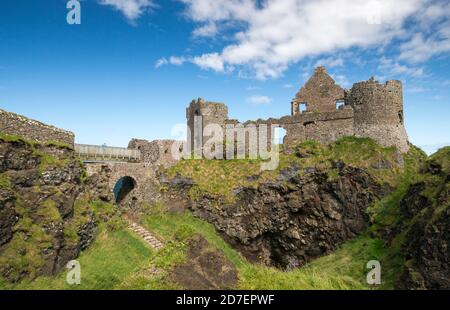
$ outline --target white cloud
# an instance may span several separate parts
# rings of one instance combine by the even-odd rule
[[[234,41],[220,50],[195,57],[193,62],[203,69],[209,69],[221,72],[226,71],[228,67],[238,68],[241,75],[251,74],[257,78],[262,79],[279,77],[291,64],[299,61],[308,56],[315,56],[325,53],[335,52],[353,47],[369,47],[373,45],[388,43],[394,38],[404,35],[404,21],[417,12],[427,0],[384,0],[378,3],[377,10],[381,21],[378,25],[367,21],[374,12],[368,1],[338,0],[266,0],[262,1],[252,0],[179,0],[186,5],[185,15],[200,26],[193,33],[203,33],[210,25],[230,22],[239,25],[233,34]],[[339,59],[331,64],[339,66]]]
[[[155,64],[155,68],[160,68],[160,67],[165,65],[168,64],[168,60],[164,57],[159,59],[158,59]]]
[[[428,60],[435,55],[450,51],[450,21],[447,25],[442,27],[448,27],[448,29],[441,28],[438,32],[427,37],[426,37],[421,33],[415,34],[409,41],[402,44],[400,48],[401,50],[400,59],[410,61],[408,62],[414,63],[423,62]]]
[[[397,61],[387,58],[383,56],[380,60],[378,68],[383,72],[384,72],[390,75],[404,75],[414,77],[422,77],[424,74],[424,68],[422,67],[419,68],[415,67],[410,67],[401,64]]]
[[[247,102],[248,102],[255,105],[264,105],[269,104],[273,101],[272,100],[270,97],[266,96],[262,96],[254,95],[256,96],[252,96],[248,98],[247,97]]]
[[[315,63],[314,67],[323,66],[331,68],[336,67],[342,67],[344,64],[344,62],[342,58],[337,58],[330,57],[326,58],[320,59]]]
[[[99,0],[100,5],[106,5],[114,7],[117,10],[121,11],[128,20],[133,21],[140,17],[145,11],[151,9],[155,7],[153,0]]]
[[[409,37],[400,47],[400,59],[413,63],[423,62],[428,60],[434,56],[444,53],[450,52],[450,2],[446,0],[445,1],[435,0],[431,0],[426,2],[426,6],[424,6],[423,11],[415,16],[416,23],[413,28],[414,32]]]
[[[169,59],[169,63],[173,65],[180,66],[184,64],[184,63],[188,60],[184,57],[171,56]]]
[[[249,91],[260,90],[261,88],[257,86],[253,86],[251,85],[247,87],[246,90]]]
[[[223,60],[218,53],[212,53],[208,54],[204,54],[198,57],[193,57],[192,62],[200,67],[200,68],[205,69],[211,69],[215,71],[222,72],[224,71],[224,64]]]
[[[189,60],[184,57],[172,56],[168,59],[165,57],[163,57],[157,60],[155,64],[155,68],[159,68],[165,65],[172,64],[170,65],[180,66],[182,65],[187,61]]]
[[[193,31],[193,36],[196,37],[212,37],[217,34],[218,30],[216,24],[213,22],[209,22],[209,23],[197,28]]]

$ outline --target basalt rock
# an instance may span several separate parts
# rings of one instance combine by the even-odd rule
[[[424,181],[419,182],[411,185],[400,203],[402,214],[399,226],[407,226],[396,229],[405,231],[405,241],[403,246],[406,262],[398,287],[402,289],[450,289],[450,173],[444,170],[440,164],[430,160],[424,168]]]
[[[85,189],[82,183],[83,168],[74,151],[67,147],[50,144],[46,145],[31,143],[18,139],[9,141],[0,137],[0,275],[10,282],[16,282],[27,276],[54,275],[63,268],[67,262],[77,257],[81,250],[85,249],[93,240],[96,230],[96,224],[93,212],[85,212],[81,214],[75,214],[75,202]],[[74,231],[70,236],[69,228]]]
[[[390,189],[378,185],[365,170],[348,167],[341,164],[338,178],[330,179],[325,171],[312,170],[308,173],[300,175],[298,166],[283,170],[274,182],[261,183],[258,187],[245,187],[235,190],[236,202],[229,204],[219,198],[204,194],[191,204],[191,209],[195,215],[212,223],[225,238],[245,255],[248,259],[284,269],[291,269],[302,265],[314,258],[324,255],[334,250],[345,241],[356,236],[368,226],[369,220],[365,209],[386,194]]]

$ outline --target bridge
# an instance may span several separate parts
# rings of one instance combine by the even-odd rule
[[[153,178],[153,171],[148,167],[141,163],[141,151],[138,149],[132,149],[116,147],[82,144],[75,144],[74,147],[76,153],[86,166],[89,176],[100,172],[107,167],[108,175],[108,186],[111,193],[114,193],[115,203],[120,203],[129,194],[144,189],[140,188],[145,184],[147,180]]]
[[[141,162],[141,151],[138,149],[132,149],[117,147],[101,146],[95,145],[79,144],[75,144],[75,151],[80,158],[84,162],[121,162],[136,163]]]

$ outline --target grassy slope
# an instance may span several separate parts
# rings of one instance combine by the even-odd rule
[[[377,145],[375,141],[367,138],[344,137],[329,146],[325,146],[315,142],[307,142],[301,143],[293,154],[285,154],[280,151],[280,160],[278,168],[273,171],[260,171],[261,160],[182,160],[166,172],[170,178],[179,175],[194,179],[196,184],[191,191],[191,197],[195,199],[196,191],[203,191],[215,195],[219,195],[231,201],[235,198],[232,190],[241,186],[257,186],[259,182],[274,180],[279,174],[281,170],[295,165],[299,167],[300,173],[305,173],[305,169],[312,167],[326,171],[331,179],[338,176],[338,170],[333,168],[332,161],[341,161],[348,165],[367,169],[380,183],[386,183],[394,187],[398,185],[398,180],[404,171],[397,164],[398,155],[394,147],[384,148]],[[380,163],[384,163],[391,167],[384,169],[373,168]],[[260,176],[255,182],[247,178],[256,175]]]
[[[228,259],[234,263],[238,270],[240,280],[238,289],[301,289],[369,289],[365,281],[365,264],[372,259],[377,259],[385,263],[385,268],[389,269],[389,262],[383,249],[383,244],[380,240],[372,239],[365,235],[346,243],[334,253],[318,259],[304,267],[290,272],[286,272],[260,265],[251,264],[217,235],[213,226],[194,217],[190,213],[180,214],[162,213],[146,217],[143,222],[145,226],[166,239],[172,239],[176,230],[185,225],[185,231],[201,234],[213,245],[224,252]],[[392,287],[392,283],[384,283],[386,288]]]
[[[184,261],[185,241],[189,235],[200,233],[212,244],[223,252],[237,267],[240,279],[238,288],[247,289],[355,289],[392,288],[403,262],[399,253],[399,247],[385,248],[384,242],[377,238],[376,231],[396,219],[396,208],[408,185],[413,179],[418,162],[414,157],[424,157],[418,150],[413,149],[413,154],[406,158],[407,168],[397,191],[370,210],[377,229],[371,230],[357,238],[342,245],[336,252],[318,259],[303,267],[290,272],[283,272],[276,269],[249,263],[218,236],[212,225],[195,218],[189,213],[179,214],[167,213],[162,206],[156,207],[143,219],[142,224],[165,240],[168,244],[164,250],[156,254],[131,232],[123,228],[113,232],[103,229],[92,246],[79,257],[82,268],[82,284],[76,289],[143,289],[180,288],[165,277],[165,272],[174,265]],[[13,287],[0,279],[0,289],[73,289],[65,283],[65,271],[53,278],[40,277],[31,282],[23,282]],[[221,174],[226,168],[241,176],[252,173],[252,166],[243,169],[241,163],[211,161],[207,163],[219,170],[209,175],[210,181],[219,182],[229,176]],[[381,263],[383,272],[382,277],[383,283],[381,287],[369,287],[365,282],[366,271],[365,266],[368,261],[377,258]],[[328,164],[330,156],[338,156],[341,149],[338,147],[334,150],[319,148],[319,152],[326,152],[328,160],[315,162],[311,157],[298,161],[302,166]],[[150,272],[152,265],[157,267],[164,272],[156,276]],[[291,164],[292,156],[282,159],[281,167]],[[192,166],[192,173],[197,173],[194,178],[201,177],[199,170]],[[304,145],[316,152],[317,145]],[[344,140],[344,143],[358,144],[358,141]],[[190,165],[194,163],[185,162],[181,165]],[[390,150],[384,150],[390,157]],[[373,150],[379,154],[381,150]],[[347,161],[354,160],[348,157]],[[173,173],[180,172],[174,169]]]
[[[78,286],[70,286],[65,283],[65,271],[55,277],[39,277],[31,282],[25,281],[15,286],[8,285],[0,280],[0,289],[171,289],[182,288],[166,279],[165,274],[156,276],[147,274],[151,266],[155,266],[164,271],[176,264],[184,261],[185,246],[184,241],[186,237],[180,239],[179,235],[181,231],[188,236],[199,232],[214,246],[222,250],[238,269],[240,279],[238,289],[302,289],[372,289],[365,282],[365,264],[372,259],[379,259],[382,263],[384,270],[389,271],[389,261],[381,241],[376,239],[372,239],[365,235],[346,243],[333,254],[320,258],[302,268],[289,272],[283,272],[274,268],[251,264],[219,237],[212,225],[195,218],[189,213],[180,214],[156,213],[144,218],[143,224],[163,238],[170,241],[166,249],[156,255],[152,250],[130,231],[123,229],[113,232],[109,232],[105,229],[100,233],[92,247],[82,253],[79,259],[82,269],[82,284]],[[392,282],[384,283],[383,288],[392,288]]]
[[[92,246],[86,251],[82,253],[79,259],[81,270],[82,284],[79,286],[70,286],[66,284],[66,272],[61,272],[57,277],[39,277],[33,281],[24,281],[14,286],[6,283],[0,279],[0,289],[7,289],[85,289],[90,290],[113,289],[122,282],[123,278],[139,269],[140,266],[145,263],[152,254],[152,250],[139,240],[139,238],[128,231],[123,229],[115,232],[111,232],[102,227],[102,232],[98,235],[96,240]]]

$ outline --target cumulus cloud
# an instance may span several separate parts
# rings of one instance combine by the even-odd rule
[[[215,36],[218,32],[218,30],[216,24],[213,22],[211,22],[197,28],[193,31],[193,36],[196,37],[211,37]]]
[[[410,67],[406,65],[401,64],[397,61],[389,58],[383,57],[380,59],[380,63],[378,69],[390,75],[404,75],[414,77],[422,77],[424,74],[424,68],[422,67],[416,68],[418,67]]]
[[[215,71],[222,72],[224,71],[224,64],[223,60],[218,53],[212,53],[208,54],[204,54],[198,57],[193,57],[192,62],[200,67],[200,68],[205,69],[211,69]]]
[[[401,53],[399,59],[413,63],[417,63],[427,61],[432,57],[443,53],[450,52],[450,2],[446,0],[428,0],[421,13],[415,16],[415,23],[414,32],[410,35],[409,39],[401,44],[400,49]]]
[[[151,9],[155,7],[153,0],[99,0],[100,5],[104,5],[111,6],[117,10],[123,13],[126,18],[130,21],[133,21],[140,17],[145,11]]]
[[[255,105],[264,105],[269,104],[273,101],[272,100],[270,97],[266,96],[255,95],[247,98],[247,102],[248,102]]]
[[[213,35],[217,33],[217,25],[221,23],[233,23],[238,25],[233,35],[234,40],[222,49],[194,57],[194,63],[202,68],[222,72],[237,68],[245,74],[249,72],[257,78],[262,79],[279,77],[290,65],[308,57],[355,47],[368,47],[378,44],[388,44],[393,38],[404,36],[404,21],[417,12],[427,0],[394,0],[370,1],[336,0],[179,0],[186,5],[185,15],[199,25],[194,31],[194,35]],[[335,66],[341,65],[338,59],[330,59],[329,63]]]
[[[338,67],[342,67],[344,64],[344,62],[342,58],[339,58],[329,57],[327,58],[320,59],[315,63],[314,67],[321,66],[330,67],[328,68]]]

